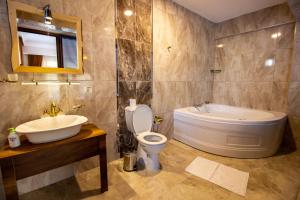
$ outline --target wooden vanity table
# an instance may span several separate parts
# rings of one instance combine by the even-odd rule
[[[16,181],[31,176],[78,161],[94,156],[99,155],[100,169],[101,193],[102,193],[108,190],[107,170],[106,145],[106,133],[92,124],[82,126],[80,133],[73,137],[59,141],[41,144],[31,144],[26,139],[22,141],[22,146],[13,149],[6,146],[0,150],[0,165],[2,173],[3,182],[6,198],[8,200],[15,200],[19,199]]]

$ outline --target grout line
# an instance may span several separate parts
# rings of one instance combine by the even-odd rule
[[[234,37],[236,36],[245,34],[250,33],[256,32],[267,29],[272,28],[278,27],[283,25],[294,24],[297,22],[293,21],[289,21],[291,22],[287,22],[278,24],[265,27],[249,31],[239,33],[235,34],[231,34],[226,36],[220,37],[215,38],[215,42],[217,40],[228,38],[230,37]]]

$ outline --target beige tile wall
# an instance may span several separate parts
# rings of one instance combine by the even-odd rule
[[[153,107],[154,113],[163,117],[164,120],[159,131],[171,138],[173,128],[173,109],[194,105],[212,99],[212,76],[209,70],[213,63],[213,54],[214,30],[215,24],[176,4],[169,0],[154,0],[153,11],[153,77],[154,86],[153,91]]]
[[[267,110],[282,111],[287,112],[288,106],[288,100],[289,78],[291,74],[292,57],[293,53],[294,23],[294,19],[287,4],[283,4],[272,7],[223,22],[218,24],[216,33],[215,68],[223,71],[214,75],[213,94],[213,102],[218,103]],[[275,59],[275,64],[269,68],[265,66],[266,59]],[[281,36],[275,39],[270,36],[275,33],[281,32]],[[216,46],[220,44],[224,45],[221,49]]]
[[[84,108],[77,113],[87,116],[90,122],[95,123],[98,127],[107,131],[108,160],[112,160],[118,157],[115,144],[116,142],[116,102],[115,51],[114,18],[114,0],[76,0],[76,4],[73,0],[18,0],[21,2],[29,4],[40,8],[49,3],[53,12],[62,13],[68,15],[74,15],[82,18],[82,22],[84,54],[88,59],[84,61],[84,69],[85,73],[82,75],[60,75],[50,74],[46,75],[32,74],[19,74],[20,80],[25,80],[29,81],[33,78],[39,80],[80,80],[81,86],[23,86],[19,83],[0,83],[0,115],[0,129],[1,143],[5,142],[6,129],[39,117],[52,100],[56,101],[61,108],[66,112],[70,111],[73,105],[80,104],[85,104]],[[27,178],[18,182],[18,188],[20,193],[24,193],[44,186],[73,175],[74,171],[79,172],[98,165],[97,158],[94,158],[71,165],[53,170],[33,177]],[[10,54],[11,41],[8,20],[6,4],[6,0],[0,0],[0,42],[1,46],[0,61],[0,78],[5,78],[7,73],[11,73]]]
[[[291,75],[289,88],[288,99],[288,103],[289,107],[288,109],[290,125],[297,143],[298,149],[300,146],[300,55],[300,21],[298,21],[296,23],[295,37],[294,44],[294,51],[293,55]],[[298,15],[298,20],[299,20],[299,16]]]

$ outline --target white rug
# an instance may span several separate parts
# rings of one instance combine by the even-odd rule
[[[245,196],[249,177],[249,173],[248,172],[244,172],[210,160],[204,159],[206,158],[196,157],[198,158],[194,159],[190,165],[186,167],[186,171],[194,175],[209,181],[218,185],[228,190],[243,196]]]

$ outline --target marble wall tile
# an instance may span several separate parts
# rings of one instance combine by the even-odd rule
[[[151,45],[149,45],[145,43],[136,42],[135,45],[135,62],[136,76],[136,80],[139,81],[151,81],[152,79],[152,60]]]
[[[293,116],[289,115],[289,121],[290,127],[296,142],[297,147],[299,148],[300,144],[300,117]]]
[[[7,74],[7,73],[11,73],[12,71],[10,59],[11,55],[11,41],[10,30],[9,25],[8,18],[7,14],[1,13],[0,14],[0,22],[1,26],[0,33],[0,40],[1,46],[5,47],[3,48],[2,48],[0,56],[0,67],[1,65],[0,72],[0,77],[2,78],[6,78]]]
[[[100,35],[108,37],[112,39],[116,38],[115,37],[115,21],[114,19],[115,15],[114,0],[104,0],[100,1],[96,0],[92,0],[91,3],[92,23],[92,27],[94,32],[96,32]]]
[[[40,9],[42,9],[45,5],[50,4],[51,4],[51,10],[52,8],[53,12],[56,12],[63,13],[63,5],[62,7],[63,3],[62,0],[18,0],[18,2],[19,2],[31,5],[36,7]]]
[[[152,88],[152,81],[138,81],[136,84],[136,95],[137,103],[141,104],[145,104],[150,106],[151,108],[152,99],[153,95]]]
[[[121,39],[117,39],[118,60],[118,64],[119,78],[121,81],[135,81],[136,79],[136,67],[135,62],[136,64],[135,57],[135,42],[130,40]]]
[[[300,86],[300,82],[291,82],[289,88],[288,100],[289,112],[290,115],[300,116]]]
[[[153,108],[155,113],[159,113],[172,112],[173,110],[176,106],[176,93],[173,92],[176,91],[176,82],[166,81],[161,82],[155,81],[153,85],[154,85],[153,92]]]
[[[293,48],[294,44],[294,42],[295,24],[293,23],[291,24],[289,24],[281,26],[278,27],[278,32],[282,33],[281,34],[281,35],[278,39],[277,45],[277,49]]]
[[[78,0],[75,4],[72,0],[64,0],[61,2],[63,6],[63,10],[66,15],[76,16],[80,16],[80,17],[82,20],[82,30],[87,31],[91,31],[92,29],[92,18],[91,7],[92,9],[91,1]],[[52,8],[52,3],[51,6]]]
[[[255,83],[251,83],[248,85],[249,89],[249,94],[250,108],[253,108],[265,110],[271,110],[271,106],[270,103],[272,99],[272,90],[273,86],[272,82],[257,82]]]
[[[288,81],[290,76],[292,65],[292,61],[293,49],[277,49],[276,51],[275,62],[274,81]]]
[[[192,104],[195,105],[200,104],[206,101],[212,102],[212,92],[213,82],[211,81],[193,81],[195,82],[191,82],[192,86]]]
[[[171,79],[168,77],[172,76],[171,71],[175,64],[174,65],[176,54],[176,53],[172,51],[169,53],[164,52],[158,53],[158,52],[154,50],[153,59],[153,79],[156,81],[167,81]],[[156,41],[156,39],[153,40]]]
[[[107,37],[102,37],[97,34],[96,33],[93,37],[93,65],[95,74],[94,75],[94,79],[97,80],[104,80],[111,81],[116,80],[116,60],[115,43],[115,39],[105,38]]]
[[[290,7],[292,12],[293,12],[294,15],[298,22],[299,20],[300,22],[300,16],[299,12],[300,8],[300,2],[296,0],[288,0],[288,3]]]
[[[136,11],[136,41],[145,43],[150,44],[152,43],[152,10],[150,1],[142,2],[144,1],[137,0],[136,3],[135,7]]]
[[[172,51],[176,51],[178,47],[177,44],[177,38],[179,38],[177,34],[177,25],[176,20],[177,20],[176,16],[167,13],[161,10],[157,9],[153,11],[153,45],[154,53],[163,51],[164,52],[168,52],[168,47],[171,47]]]
[[[228,87],[226,82],[222,81],[223,82],[214,82],[213,85],[213,102],[215,103],[224,104],[228,104]]]
[[[274,77],[275,67],[274,65],[270,66],[266,66],[265,64],[266,60],[275,58],[275,51],[269,50],[271,51],[265,52],[261,52],[259,55],[255,54],[255,76],[254,74],[255,79],[253,80],[258,81],[273,81]]]
[[[192,83],[189,81],[185,82],[176,82],[175,87],[175,91],[176,97],[174,94],[176,101],[176,108],[181,108],[185,107],[190,106],[193,104],[193,99],[191,98],[193,94],[192,89]]]
[[[119,84],[119,96],[118,103],[124,104],[128,104],[130,102],[127,100],[136,98],[136,82],[130,82],[120,81]]]
[[[134,41],[136,36],[135,21],[136,12],[135,9],[135,0],[118,0],[117,3],[117,8],[116,19],[116,27],[117,38],[121,39],[125,39]],[[125,9],[126,11],[127,9],[133,11],[133,15],[131,16],[126,16],[124,13]]]
[[[292,65],[291,80],[294,81],[300,81],[300,48],[300,22],[297,22],[296,25],[295,35],[294,46],[293,58]]]
[[[283,22],[293,22],[289,13],[289,9],[283,4],[245,15],[219,24],[216,33],[216,38],[215,45],[223,44],[223,48],[216,48],[215,52],[215,69],[222,69],[221,73],[214,74],[213,93],[213,101],[215,102],[238,106],[260,109],[283,111],[287,111],[287,82],[289,78],[291,70],[291,61],[293,49],[293,36],[294,24],[292,23],[272,27]],[[275,65],[267,67],[265,63],[267,59],[275,59]],[[272,38],[272,34],[281,32],[280,38]],[[229,35],[231,37],[219,38],[220,34]],[[245,26],[240,24],[247,24],[251,23]],[[222,28],[223,33],[219,32]]]
[[[287,112],[288,108],[288,92],[289,86],[288,82],[273,82],[271,106],[271,110],[281,111],[283,112]]]
[[[7,13],[7,1],[5,0],[0,0],[0,13],[5,14]]]
[[[216,38],[219,38],[246,32],[252,31],[269,27],[276,25],[281,25],[279,24],[290,22],[294,22],[295,20],[293,16],[287,3],[276,5],[272,7],[266,8],[249,14],[245,15],[229,20],[222,22],[217,25],[216,32]]]
[[[254,81],[255,77],[255,55],[256,57],[255,53],[250,52],[252,53],[242,54],[241,57],[240,75],[240,80],[249,81]]]
[[[210,58],[202,55],[200,54],[194,54],[192,60],[192,67],[191,71],[193,79],[191,80],[196,81],[212,81],[213,79],[213,75],[210,71],[210,69],[214,68],[212,66],[213,59]]]
[[[116,91],[116,85],[115,81],[96,81],[95,84],[100,85],[102,86],[100,87],[95,87],[95,93],[96,91],[95,98],[95,102],[96,114],[96,118],[97,124],[101,125],[103,124],[116,123],[117,106]]]

